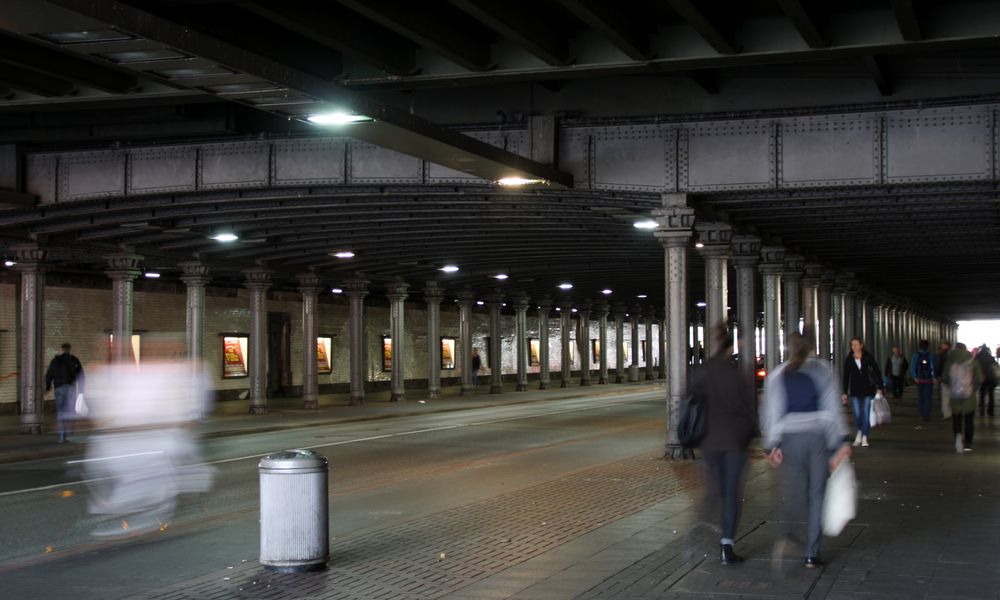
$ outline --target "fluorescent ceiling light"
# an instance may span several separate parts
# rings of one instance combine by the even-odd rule
[[[571,289],[573,288],[573,284],[569,283],[562,283],[557,286],[561,289],[566,290]]]
[[[331,289],[331,293],[336,294],[341,294],[343,293],[343,289],[341,288],[336,288],[336,287]]]
[[[544,184],[548,182],[545,179],[537,178],[507,177],[498,179],[496,183],[503,186],[520,186],[532,184]]]
[[[610,289],[605,289],[600,292],[605,295],[609,295],[613,293],[614,292]]]
[[[476,300],[476,304],[480,306],[486,305],[485,304],[485,302],[481,300],[477,301]]]
[[[223,232],[210,236],[210,238],[217,241],[226,243],[235,241],[239,239],[239,236],[234,233],[230,232]]]
[[[699,241],[695,243],[695,248],[702,249],[700,248],[704,248],[704,243]]]
[[[700,308],[703,308],[707,306],[707,303],[703,301],[701,301],[696,303],[696,306]]]
[[[457,272],[459,269],[459,267],[455,265],[443,265],[439,270],[443,272],[450,273]]]
[[[634,222],[632,226],[638,229],[649,230],[655,229],[659,225],[656,221],[649,219]]]
[[[645,299],[649,296],[646,294],[639,294],[638,296],[637,294],[637,298],[641,299]]]
[[[506,274],[501,273],[499,274],[493,276],[493,277],[498,280],[504,280],[508,279],[508,275]]]
[[[575,308],[572,308],[571,311],[572,313],[576,313],[579,311]]]
[[[4,266],[7,267],[11,267],[17,264],[15,261],[11,260],[5,260],[4,262]]]
[[[355,253],[351,251],[340,251],[333,253],[334,257],[343,259],[355,257]]]
[[[355,123],[359,122],[372,121],[372,118],[364,115],[353,114],[341,111],[317,114],[307,117],[308,121],[315,124],[326,125],[335,125]]]
[[[157,272],[148,271],[143,274],[147,278],[155,279],[160,278],[161,274]]]

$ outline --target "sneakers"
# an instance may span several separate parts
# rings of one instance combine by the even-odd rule
[[[859,430],[852,445],[856,447],[861,445],[862,441],[862,434]]]
[[[863,435],[861,438],[861,446],[864,447],[869,447],[869,444],[868,437]]]
[[[955,449],[957,454],[963,454],[963,448],[962,435],[958,433],[955,437]]]

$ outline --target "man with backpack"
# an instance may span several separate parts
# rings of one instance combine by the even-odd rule
[[[918,350],[911,356],[910,367],[911,375],[917,387],[918,395],[918,405],[920,418],[926,422],[929,418],[931,409],[934,380],[937,374],[935,367],[935,356],[929,352],[929,341],[921,340],[918,346]]]
[[[948,388],[952,412],[953,432],[955,436],[955,449],[958,454],[972,451],[976,402],[976,392],[983,379],[982,369],[969,351],[964,343],[957,343],[946,358],[947,368],[941,375],[942,389]]]

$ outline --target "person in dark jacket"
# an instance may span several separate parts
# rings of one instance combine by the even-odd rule
[[[940,376],[939,366],[940,361],[929,352],[929,340],[920,340],[918,350],[911,356],[911,375],[917,387],[918,397],[918,408],[921,419],[925,421],[929,419],[931,410],[934,379]]]
[[[72,421],[75,415],[75,402],[78,393],[82,393],[84,380],[82,364],[71,352],[71,344],[65,343],[61,346],[62,352],[54,357],[50,363],[45,375],[45,391],[55,388],[54,392],[57,415],[58,444],[67,441],[72,429]]]
[[[905,377],[908,369],[908,364],[906,359],[897,345],[892,348],[892,353],[885,366],[885,374],[892,387],[893,399],[898,400],[902,398]]]
[[[851,399],[857,432],[853,446],[869,447],[870,420],[869,415],[875,394],[882,391],[882,378],[875,357],[869,352],[865,350],[863,341],[858,337],[854,337],[850,340],[851,352],[844,360],[842,379],[842,401],[845,405]]]
[[[724,324],[714,327],[714,353],[696,375],[692,384],[694,393],[702,394],[706,405],[708,424],[706,434],[699,446],[702,451],[708,472],[709,488],[709,505],[720,504],[721,531],[720,548],[720,562],[727,565],[742,562],[744,558],[735,553],[733,547],[740,514],[742,476],[747,457],[747,448],[753,436],[756,422],[756,392],[740,373],[737,365],[732,361],[733,337]]]
[[[995,388],[998,382],[994,374],[994,369],[996,362],[991,351],[987,345],[983,344],[980,348],[975,357],[979,365],[982,372],[982,382],[979,388],[978,408],[979,416],[994,416],[995,402]]]

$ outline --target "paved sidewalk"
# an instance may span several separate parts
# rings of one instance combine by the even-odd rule
[[[211,438],[323,425],[495,406],[540,402],[585,396],[664,391],[664,382],[595,385],[584,387],[557,388],[542,391],[535,389],[515,393],[513,384],[505,386],[503,394],[489,394],[487,386],[482,385],[471,395],[461,396],[457,387],[445,388],[441,400],[428,400],[426,390],[408,391],[405,402],[389,402],[389,391],[369,393],[363,406],[349,406],[347,394],[321,396],[319,410],[301,409],[301,398],[270,399],[267,415],[249,415],[249,400],[220,402],[216,405],[213,415],[203,420],[199,428],[203,437]],[[0,464],[42,458],[64,457],[82,453],[83,445],[78,443],[56,444],[55,414],[46,414],[45,435],[18,435],[19,415],[0,415]],[[88,423],[80,421],[78,442],[85,440]]]
[[[893,424],[873,431],[871,448],[858,448],[854,458],[861,484],[859,515],[838,538],[825,540],[823,569],[804,569],[798,552],[778,561],[773,557],[777,505],[775,472],[756,453],[748,468],[744,511],[737,547],[750,560],[739,566],[722,566],[716,561],[717,533],[701,518],[702,470],[699,461],[664,461],[655,451],[558,477],[534,487],[419,518],[393,528],[361,530],[333,540],[328,570],[314,574],[274,575],[254,563],[233,564],[212,574],[138,596],[176,600],[201,598],[336,599],[564,599],[847,598],[1000,599],[1000,570],[994,548],[1000,535],[1000,428],[992,419],[977,419],[975,452],[956,456],[948,420],[918,421],[912,395],[894,409]]]

